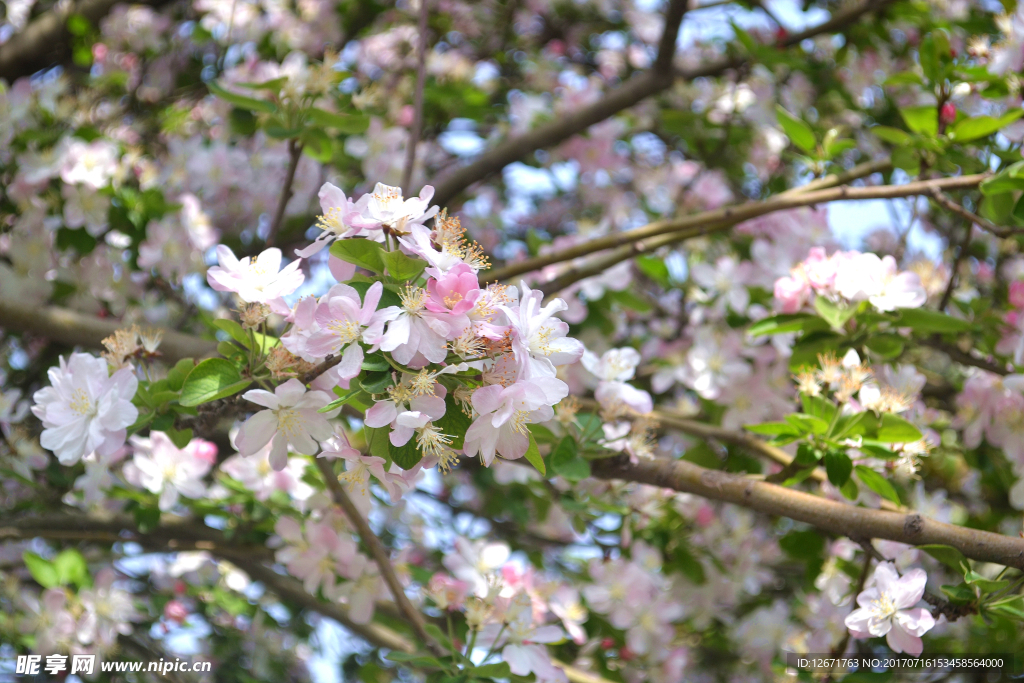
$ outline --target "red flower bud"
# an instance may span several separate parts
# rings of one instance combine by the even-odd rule
[[[951,124],[955,121],[957,112],[955,104],[948,102],[941,107],[939,115],[941,123],[947,125]]]

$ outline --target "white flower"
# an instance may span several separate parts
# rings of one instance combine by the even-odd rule
[[[421,367],[428,363],[439,363],[444,361],[447,356],[447,338],[452,334],[452,327],[444,320],[450,316],[432,312],[425,307],[427,293],[423,288],[409,287],[401,294],[402,306],[385,308],[377,312],[377,319],[388,323],[387,329],[380,341],[380,350],[391,353],[396,362],[411,367]]]
[[[400,234],[409,232],[409,225],[421,224],[438,213],[438,207],[428,207],[434,192],[433,186],[425,186],[418,197],[404,199],[400,188],[377,183],[372,194],[367,198],[363,197],[353,206],[357,213],[349,218],[353,225],[363,229],[369,236],[371,231],[378,231],[385,227],[389,228]]]
[[[892,563],[887,562],[877,565],[872,578],[872,585],[857,596],[858,609],[852,612],[844,621],[854,638],[886,636],[887,644],[897,653],[904,653],[919,656],[924,648],[920,637],[936,624],[931,614],[923,608],[910,609],[920,601],[924,593],[927,577],[923,569],[915,568],[900,577]]]
[[[304,282],[304,275],[299,269],[301,261],[296,260],[281,269],[281,251],[275,248],[267,249],[257,256],[255,260],[248,257],[239,260],[228,247],[219,244],[217,251],[219,265],[209,269],[207,279],[211,287],[218,291],[228,291],[237,293],[242,300],[248,303],[270,303],[295,291]]]
[[[891,255],[880,258],[874,253],[860,253],[845,259],[840,263],[835,279],[835,290],[844,298],[850,301],[868,300],[877,310],[885,312],[903,308],[918,308],[926,302],[927,294],[918,275],[910,271],[899,272],[895,260]]]
[[[518,676],[525,676],[533,672],[539,681],[568,681],[565,673],[553,665],[544,643],[555,643],[564,640],[566,634],[560,627],[553,625],[535,625],[533,621],[533,612],[529,595],[525,593],[519,593],[513,599],[509,610],[516,614],[506,625],[496,623],[488,624],[479,633],[478,644],[482,647],[495,647],[503,641],[502,658],[509,666],[512,673]]]
[[[184,449],[177,448],[165,433],[153,430],[148,438],[134,437],[130,440],[135,450],[133,461],[125,466],[124,473],[129,482],[160,495],[159,507],[163,512],[172,509],[181,495],[196,499],[202,498],[206,491],[203,478],[215,462],[217,449],[213,443],[200,439],[192,439]]]
[[[117,171],[118,161],[117,148],[109,141],[99,140],[89,143],[79,140],[74,140],[68,146],[61,172],[61,179],[68,184],[82,183],[97,189],[104,187]]]
[[[34,393],[32,412],[42,421],[44,428],[39,441],[43,447],[54,452],[61,464],[70,465],[95,450],[102,455],[110,455],[125,442],[128,427],[136,421],[139,412],[131,402],[137,389],[138,382],[130,367],[122,368],[110,376],[106,360],[84,353],[72,353],[67,363],[61,356],[59,368],[49,368],[48,375],[52,385]]]
[[[270,464],[275,471],[283,470],[287,463],[288,448],[305,455],[314,455],[319,447],[316,441],[323,442],[333,437],[333,430],[327,418],[335,417],[341,408],[326,413],[317,412],[331,401],[330,395],[320,391],[308,391],[299,380],[293,378],[278,386],[273,393],[263,390],[251,390],[242,395],[246,400],[268,408],[255,414],[240,427],[236,440],[237,449],[244,456],[257,454],[268,442],[272,444],[270,455]]]
[[[521,285],[523,293],[518,305],[500,307],[506,314],[513,330],[513,350],[521,369],[521,377],[528,379],[535,377],[555,377],[555,366],[573,363],[582,358],[585,348],[578,340],[566,336],[570,327],[564,322],[552,316],[568,308],[564,300],[556,299],[546,306],[542,306],[543,292],[530,289],[524,281]]]
[[[641,359],[639,352],[631,347],[607,350],[599,359],[593,352],[586,351],[581,358],[581,362],[585,368],[599,379],[605,381],[626,382],[633,378]]]
[[[458,536],[454,544],[454,552],[446,554],[442,560],[445,567],[449,569],[455,577],[470,584],[478,597],[485,597],[488,593],[489,585],[488,576],[505,564],[510,557],[510,547],[504,543],[491,543],[484,540],[474,542]]]
[[[307,258],[319,252],[331,242],[336,239],[356,236],[362,232],[350,222],[350,216],[358,216],[358,210],[355,203],[345,195],[344,191],[330,183],[325,183],[320,189],[318,195],[323,213],[318,219],[317,224],[323,231],[306,249],[296,250],[296,255],[302,258]],[[359,202],[364,208],[369,199],[369,195],[364,195]],[[379,232],[370,238],[383,241],[383,233]]]

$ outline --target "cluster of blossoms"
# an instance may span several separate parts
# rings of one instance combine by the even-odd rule
[[[1024,509],[1024,376],[1017,374],[1001,377],[992,373],[978,370],[968,377],[961,392],[956,401],[958,410],[953,425],[962,431],[964,445],[969,448],[978,448],[983,441],[1003,449],[1017,477],[1017,481],[1010,490],[1009,499],[1015,509]]]
[[[98,572],[91,587],[82,588],[75,593],[59,588],[48,588],[38,595],[23,591],[15,599],[26,616],[20,626],[24,632],[36,634],[35,652],[51,654],[56,653],[114,655],[121,648],[117,637],[133,633],[132,622],[142,621],[144,615],[135,608],[132,594],[119,585],[118,576],[112,568],[108,567]]]
[[[794,313],[800,311],[811,299],[812,295],[825,297],[833,301],[852,303],[867,301],[878,311],[885,312],[906,308],[918,308],[926,302],[927,294],[918,274],[910,271],[900,271],[893,256],[880,257],[875,254],[852,251],[838,251],[828,256],[822,247],[811,248],[808,257],[794,268],[788,276],[779,278],[774,285],[775,298],[782,313]]]

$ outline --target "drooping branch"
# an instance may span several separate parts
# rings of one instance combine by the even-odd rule
[[[434,202],[442,206],[448,204],[466,188],[499,172],[508,164],[523,158],[537,150],[551,147],[622,111],[634,106],[645,99],[669,88],[676,80],[691,81],[698,78],[715,76],[748,63],[747,57],[727,56],[692,69],[659,71],[653,68],[636,76],[609,92],[595,103],[557,118],[532,130],[508,139],[483,153],[472,162],[442,177],[434,183],[435,189]],[[867,13],[885,6],[894,0],[865,0],[836,13],[829,20],[800,32],[789,34],[775,44],[778,48],[788,48],[821,34],[842,30]],[[687,0],[673,0],[666,16],[665,32],[659,45],[666,45],[669,35],[674,36],[678,33],[679,23],[668,23],[678,14],[680,24]],[[664,65],[665,59],[659,50],[659,59]]]
[[[342,510],[356,529],[358,534],[378,566],[381,576],[392,594],[395,602],[420,642],[440,657],[447,653],[426,631],[422,613],[411,603],[393,568],[387,551],[358,509],[347,494],[328,460],[323,458],[317,458],[316,464],[334,501]]]
[[[94,348],[102,348],[101,341],[126,325],[114,320],[105,319],[54,306],[32,306],[16,302],[8,298],[0,298],[0,328],[12,332],[25,332],[48,338],[70,346],[84,346]],[[163,336],[159,350],[163,357],[172,363],[187,357],[199,358],[212,355],[216,352],[217,341],[203,339],[171,330],[162,329]]]
[[[1006,238],[1022,232],[1022,230],[999,226],[992,222],[970,211],[937,188],[933,188],[929,194],[942,207],[968,221],[968,231],[972,225],[976,225],[980,228],[1000,238]]]
[[[766,514],[780,516],[809,524],[827,532],[853,538],[880,538],[912,545],[940,544],[958,548],[967,558],[1024,569],[1024,539],[939,522],[915,513],[904,513],[854,506],[739,475],[704,468],[686,461],[661,459],[642,460],[634,466],[625,455],[612,458],[595,460],[590,463],[593,475],[601,479],[631,481],[693,494],[710,499],[731,503]]]
[[[621,262],[678,242],[726,229],[744,221],[779,211],[837,201],[851,201],[867,199],[890,199],[930,194],[933,188],[963,189],[977,186],[988,174],[973,175],[913,182],[902,185],[889,185],[873,187],[842,187],[790,194],[781,194],[766,200],[704,212],[679,219],[655,222],[634,230],[609,235],[553,253],[532,258],[485,274],[488,281],[508,279],[552,264],[570,260],[600,251],[612,249],[609,253],[603,254],[543,285],[540,289],[549,296],[583,279],[599,274]]]

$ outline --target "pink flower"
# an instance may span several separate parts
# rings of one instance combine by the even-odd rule
[[[85,184],[95,189],[99,189],[105,186],[117,171],[118,161],[118,150],[111,142],[104,140],[99,140],[89,143],[79,140],[73,140],[68,146],[61,173],[61,179],[68,184]]]
[[[923,569],[914,569],[900,577],[892,563],[886,562],[878,564],[872,578],[872,585],[856,597],[859,607],[846,618],[845,623],[854,638],[885,636],[888,644],[896,653],[907,653],[918,657],[923,652],[923,644],[920,637],[936,624],[931,614],[923,608],[910,609],[923,598],[927,577]]]
[[[160,495],[159,508],[164,512],[171,510],[177,502],[180,494],[195,499],[203,498],[206,489],[203,478],[215,462],[217,450],[216,444],[197,438],[192,440],[182,449],[177,448],[165,433],[153,430],[148,438],[133,436],[131,442],[135,450],[133,461],[125,465],[124,473],[129,482]]]
[[[253,260],[249,256],[239,260],[228,247],[219,244],[217,251],[219,266],[210,268],[207,274],[207,279],[211,287],[218,291],[228,291],[237,293],[242,300],[251,303],[264,303],[272,305],[284,296],[292,293],[304,282],[304,275],[299,269],[301,261],[297,260],[280,269],[282,254],[279,249],[273,248],[265,250]]]
[[[547,421],[553,417],[552,406],[569,394],[566,383],[552,377],[538,377],[531,380],[519,381],[508,387],[492,385],[479,388],[472,394],[472,403],[479,416],[470,426],[465,436],[465,453],[469,456],[479,455],[484,465],[489,466],[497,453],[508,460],[522,458],[529,446],[529,433],[528,424]]]
[[[436,313],[447,313],[453,317],[464,316],[473,309],[481,295],[477,275],[470,266],[460,262],[444,274],[436,269],[428,269],[428,274],[432,276],[427,285],[428,295],[424,303],[427,309]],[[468,318],[466,324],[455,327],[468,328]]]
[[[373,239],[374,233],[387,227],[401,233],[409,232],[412,225],[420,225],[438,213],[438,207],[428,207],[434,192],[433,186],[425,186],[418,197],[404,199],[400,188],[377,183],[372,194],[365,200],[361,198],[354,206],[357,212],[349,217],[352,224],[364,230],[364,234]]]
[[[774,286],[774,296],[779,308],[782,313],[791,314],[800,311],[807,302],[811,293],[811,287],[807,281],[798,277],[788,276],[777,279]]]
[[[470,587],[468,583],[453,578],[446,574],[439,572],[433,575],[428,583],[426,591],[428,596],[432,598],[439,609],[451,611],[461,610],[469,593]]]
[[[421,367],[430,363],[441,363],[447,358],[447,340],[452,337],[453,328],[448,322],[450,316],[435,313],[425,308],[426,290],[409,286],[402,294],[402,306],[385,308],[378,312],[379,319],[388,323],[387,329],[380,341],[381,350],[391,353],[394,360],[403,365],[411,367]]]
[[[320,251],[334,240],[358,235],[363,232],[353,225],[351,220],[359,216],[359,210],[356,205],[341,189],[330,183],[324,183],[318,194],[323,215],[318,218],[317,225],[323,232],[309,246],[294,253],[301,258],[309,258]],[[368,200],[368,195],[364,195],[359,202],[364,205]],[[383,233],[378,233],[379,237],[378,241],[383,240]]]
[[[439,419],[445,415],[446,409],[444,398],[447,391],[443,385],[434,382],[432,394],[418,393],[411,386],[413,375],[406,374],[391,393],[391,399],[376,402],[365,414],[365,425],[372,428],[380,428],[391,425],[392,431],[389,437],[392,444],[396,446],[403,446],[411,439],[417,429],[424,427],[429,422]]]
[[[323,442],[333,436],[333,430],[327,419],[336,416],[340,409],[320,414],[318,410],[332,401],[329,395],[320,391],[308,391],[299,380],[293,378],[275,388],[274,394],[260,389],[247,391],[243,396],[246,400],[268,408],[268,410],[259,411],[242,425],[236,438],[236,445],[243,456],[254,455],[271,442],[270,463],[274,471],[280,471],[286,466],[289,447],[296,452],[306,455],[314,455],[319,447],[316,441]]]
[[[353,288],[345,284],[335,284],[316,307],[314,317],[319,329],[310,335],[305,346],[306,353],[316,357],[324,357],[330,354],[336,354],[344,348],[354,349],[358,350],[358,361],[362,364],[362,351],[357,342],[361,339],[369,344],[377,343],[382,333],[384,321],[379,319],[375,322],[374,317],[383,289],[382,282],[375,282],[366,292],[365,300],[360,304],[360,294]]]
[[[555,366],[573,363],[581,358],[585,350],[584,346],[577,340],[566,336],[570,327],[564,322],[553,317],[556,313],[568,309],[565,300],[557,299],[546,305],[542,305],[543,295],[539,290],[532,290],[523,282],[522,286],[522,297],[518,305],[501,307],[508,317],[513,331],[513,350],[521,369],[521,377],[528,379],[535,377],[555,377]]]
[[[927,294],[918,275],[912,272],[898,272],[896,261],[891,255],[881,258],[871,253],[863,253],[845,259],[836,273],[835,288],[838,294],[849,301],[857,301],[868,300],[877,310],[885,312],[903,308],[917,308],[924,304],[927,299]]]
[[[1009,285],[1009,303],[1015,308],[1020,309],[1024,308],[1024,280],[1016,280]]]

